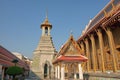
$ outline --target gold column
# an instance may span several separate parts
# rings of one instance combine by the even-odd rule
[[[103,56],[104,52],[104,47],[103,38],[102,34],[101,29],[97,29],[99,30],[96,30],[97,36],[98,34],[99,44],[100,48],[101,60],[102,66],[101,64],[102,68],[102,72],[106,72],[105,71],[104,58]]]
[[[108,27],[106,28],[104,28],[107,34],[109,43],[110,51],[111,55],[112,53],[113,65],[113,72],[116,72],[117,70],[117,68],[115,56],[115,46],[113,36],[110,28]]]
[[[81,42],[80,43],[81,47],[83,52],[85,53],[84,45],[83,41]]]
[[[96,49],[94,36],[95,35],[91,34],[90,37],[92,45],[92,57],[93,67],[94,73],[96,70],[96,63],[95,59]]]
[[[90,68],[89,67],[90,57],[89,56],[90,52],[89,54],[90,50],[89,52],[89,46],[88,39],[86,37],[85,39],[84,42],[85,40],[86,50],[86,55],[88,59],[87,64],[87,71],[88,73]]]

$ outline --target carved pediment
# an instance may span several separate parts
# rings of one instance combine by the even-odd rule
[[[66,50],[64,55],[67,56],[76,56],[80,55],[80,52],[75,48],[73,44],[70,44]]]
[[[78,56],[83,53],[82,52],[82,51],[77,43],[74,39],[73,36],[70,36],[70,37],[66,44],[61,48],[60,53],[61,54],[65,56]]]

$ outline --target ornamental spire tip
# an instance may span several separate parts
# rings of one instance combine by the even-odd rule
[[[46,19],[48,19],[48,9],[46,9]]]

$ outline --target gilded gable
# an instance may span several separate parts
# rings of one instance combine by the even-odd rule
[[[66,56],[76,56],[80,55],[80,52],[76,49],[72,43],[68,46],[68,47],[64,54]]]
[[[78,56],[83,53],[80,52],[82,52],[76,41],[74,39],[72,35],[71,35],[68,41],[67,42],[60,51],[60,55],[61,54],[65,56]]]

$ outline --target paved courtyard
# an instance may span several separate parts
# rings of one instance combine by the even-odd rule
[[[34,77],[30,77],[25,79],[26,80],[40,80]]]

